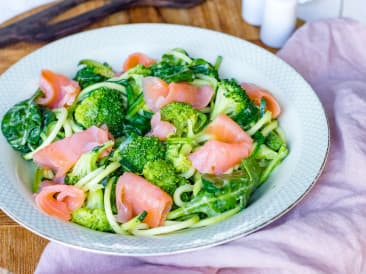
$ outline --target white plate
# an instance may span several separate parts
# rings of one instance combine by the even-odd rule
[[[65,38],[50,44],[36,51],[19,61],[1,76],[0,81],[1,96],[0,101],[1,116],[15,103],[30,96],[37,88],[41,69],[47,68],[71,77],[75,74],[79,60],[89,58],[109,62],[116,70],[120,70],[125,57],[132,52],[140,51],[158,59],[167,49],[179,47],[186,49],[193,57],[202,57],[213,62],[218,54],[224,57],[220,70],[222,76],[236,78],[241,81],[253,82],[270,90],[278,99],[283,109],[280,123],[287,135],[290,154],[264,185],[255,193],[253,203],[240,213],[218,224],[204,228],[194,229],[170,235],[148,238],[143,238],[98,232],[42,214],[36,207],[30,190],[32,179],[28,164],[15,153],[1,136],[0,141],[0,207],[16,221],[40,236],[71,246],[98,252],[123,255],[153,255],[177,253],[220,244],[248,234],[270,223],[293,207],[310,189],[320,174],[326,158],[329,142],[329,131],[324,111],[319,100],[311,88],[295,70],[272,54],[252,44],[238,38],[205,29],[165,24],[137,24],[111,27],[85,32]]]

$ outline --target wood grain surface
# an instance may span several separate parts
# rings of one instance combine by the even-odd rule
[[[86,28],[91,29],[107,26],[132,23],[153,22],[157,22],[179,24],[197,26],[227,33],[248,40],[273,52],[277,50],[265,47],[259,40],[259,29],[248,24],[241,19],[241,0],[206,0],[202,5],[193,8],[185,9],[142,7],[133,8],[127,11],[118,12],[107,17]],[[14,273],[20,273],[22,274],[33,273],[42,251],[47,243],[46,240],[32,233],[21,227],[0,211],[0,267],[5,268]],[[23,57],[45,44],[43,43],[31,43],[21,42],[16,44],[0,49],[0,74]],[[61,20],[103,5],[103,1],[97,0],[95,1],[89,1],[65,13],[55,20]],[[26,13],[11,20],[0,26],[1,27],[43,8],[45,6]]]

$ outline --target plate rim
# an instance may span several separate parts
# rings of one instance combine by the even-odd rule
[[[205,243],[195,245],[194,247],[165,251],[150,253],[146,253],[140,252],[136,253],[132,253],[116,251],[102,250],[91,247],[79,245],[80,242],[73,243],[63,241],[62,239],[58,239],[41,231],[39,231],[31,225],[24,222],[16,216],[10,213],[11,210],[7,210],[0,199],[0,209],[4,211],[10,218],[33,233],[43,238],[69,247],[100,254],[123,256],[128,256],[139,257],[178,254],[198,250],[215,246],[232,241],[250,234],[270,224],[286,214],[298,204],[302,201],[305,196],[309,193],[314,186],[324,170],[329,155],[330,143],[330,132],[329,121],[323,105],[320,100],[319,97],[307,81],[290,65],[276,55],[266,50],[251,42],[236,36],[210,29],[199,27],[175,24],[153,23],[138,23],[134,24],[130,24],[110,26],[80,32],[57,40],[47,44],[35,50],[19,59],[5,70],[0,76],[0,78],[15,66],[21,61],[27,58],[31,58],[33,54],[36,54],[40,51],[57,43],[61,43],[64,41],[73,37],[81,36],[95,32],[96,33],[115,28],[142,27],[165,27],[182,28],[193,31],[198,30],[212,33],[218,35],[224,36],[230,39],[234,39],[241,43],[250,44],[251,47],[254,47],[263,54],[276,59],[276,62],[280,62],[284,65],[289,68],[309,87],[319,104],[321,110],[324,116],[327,130],[327,142],[322,162],[318,171],[312,182],[308,186],[306,190],[291,204],[286,209],[259,225],[258,225],[247,231],[241,232],[240,231],[222,240],[216,240],[209,244]]]

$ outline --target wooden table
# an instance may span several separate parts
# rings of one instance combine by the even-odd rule
[[[116,13],[92,25],[87,29],[92,29],[107,26],[122,24],[148,22],[159,22],[197,26],[211,29],[237,36],[250,41],[275,53],[275,49],[270,49],[264,46],[259,40],[259,29],[248,24],[241,19],[241,0],[207,0],[204,4],[194,8],[184,10],[176,9],[144,7],[134,8],[129,10]],[[23,228],[9,218],[0,210],[0,266],[9,270],[14,273],[33,273],[42,251],[48,241],[34,234]],[[46,43],[28,43],[22,42],[17,44],[0,49],[0,73],[2,73],[12,65],[24,56],[44,45]],[[71,16],[101,5],[103,1],[90,1],[66,13],[63,17]],[[27,12],[24,15],[28,15],[33,12]],[[19,19],[22,15],[14,19]]]

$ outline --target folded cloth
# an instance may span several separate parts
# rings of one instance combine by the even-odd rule
[[[248,274],[295,273],[309,274],[313,273],[350,274],[366,273],[366,82],[366,28],[354,21],[345,19],[335,19],[306,24],[295,33],[278,55],[294,67],[310,83],[321,99],[328,116],[331,132],[331,145],[329,158],[324,171],[314,188],[300,204],[287,214],[269,226],[250,235],[226,244],[198,251],[168,256],[132,258],[93,254],[51,243],[46,247],[36,270],[37,274],[68,273],[167,273],[174,274],[183,273],[187,274],[194,273],[244,273]]]

